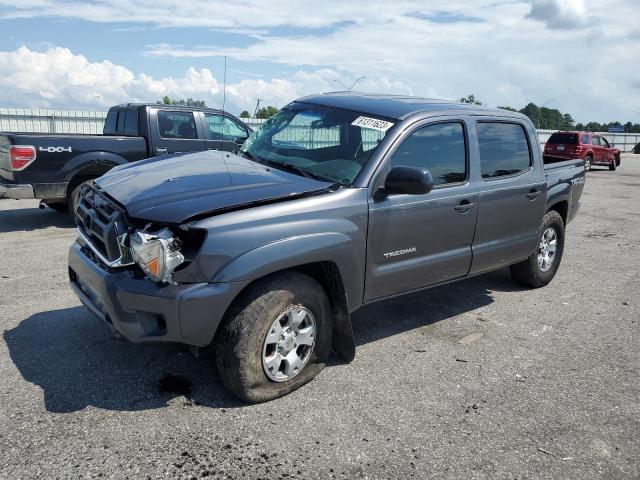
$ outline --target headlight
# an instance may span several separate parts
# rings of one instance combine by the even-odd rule
[[[156,232],[150,233],[139,231],[134,232],[130,238],[131,251],[134,259],[149,278],[157,282],[172,283],[172,278],[174,270],[184,261],[184,256],[179,252],[180,243],[173,236],[167,227]]]

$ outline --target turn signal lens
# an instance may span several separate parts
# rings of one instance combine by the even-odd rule
[[[14,145],[9,148],[10,167],[12,171],[19,171],[23,170],[36,159],[36,149],[32,146],[28,146]]]

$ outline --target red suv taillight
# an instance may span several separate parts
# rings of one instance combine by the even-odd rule
[[[9,148],[10,166],[13,171],[18,171],[23,170],[36,159],[36,149],[32,146],[28,146],[14,145]]]

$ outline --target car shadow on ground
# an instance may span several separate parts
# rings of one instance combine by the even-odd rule
[[[368,305],[353,314],[352,321],[356,345],[361,346],[381,339],[428,325],[486,306],[493,303],[492,291],[504,292],[521,291],[525,289],[511,278],[508,267],[487,274],[393,298]]]
[[[162,408],[178,396],[186,406],[201,405],[216,408],[233,408],[245,405],[225,390],[215,370],[213,357],[196,358],[184,346],[170,345],[136,345],[117,338],[82,306],[35,314],[21,322],[18,326],[3,333],[12,360],[24,379],[40,387],[43,391],[45,406],[48,411],[58,413],[78,411],[90,406],[117,411],[133,411]],[[439,321],[493,303],[491,291],[509,291],[519,289],[508,277],[508,271],[499,271],[487,275],[381,302],[364,308],[356,313],[353,320],[356,343],[360,346],[377,340]],[[341,364],[341,360],[334,356],[329,365]]]
[[[71,216],[67,213],[59,213],[47,208],[46,209],[34,208],[21,209],[11,210],[0,210],[0,233],[5,233],[23,231],[30,231],[47,228],[51,226],[61,228],[71,228],[75,226]]]

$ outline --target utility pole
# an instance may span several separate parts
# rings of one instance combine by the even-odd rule
[[[261,100],[259,97],[257,100],[256,106],[255,108],[253,117],[256,118],[257,112],[258,112]]]

